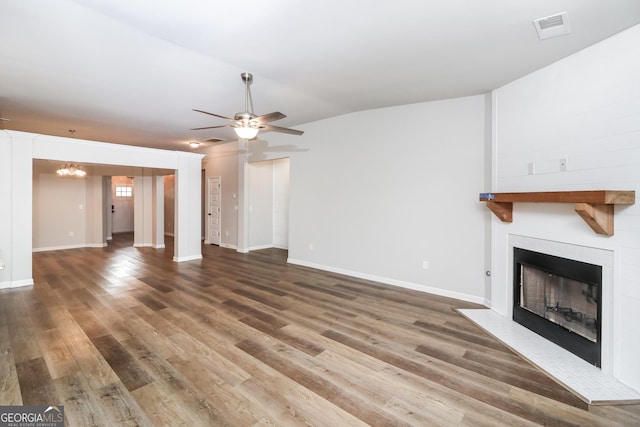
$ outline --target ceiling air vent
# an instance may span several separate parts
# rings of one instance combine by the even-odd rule
[[[546,17],[537,19],[533,21],[535,27],[539,37],[542,40],[560,36],[571,33],[570,32],[568,17],[566,11],[561,13]]]

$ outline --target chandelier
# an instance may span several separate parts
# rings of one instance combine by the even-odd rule
[[[72,163],[68,163],[61,166],[56,172],[59,176],[75,176],[82,177],[86,176],[86,172],[83,167],[77,164]]]

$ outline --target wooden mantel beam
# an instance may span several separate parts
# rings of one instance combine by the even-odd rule
[[[614,204],[630,205],[635,203],[635,191],[599,190],[588,191],[533,192],[499,193],[480,193],[480,201],[485,201],[488,208],[503,222],[512,222],[513,202],[537,203],[575,203],[575,210],[586,223],[598,234],[612,236],[614,232]]]

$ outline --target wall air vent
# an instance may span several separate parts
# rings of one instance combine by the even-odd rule
[[[567,12],[562,12],[554,15],[534,20],[533,22],[539,37],[542,40],[569,34],[570,30]]]

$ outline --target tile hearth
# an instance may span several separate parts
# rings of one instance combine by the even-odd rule
[[[587,403],[592,405],[629,404],[640,404],[640,393],[585,361],[506,317],[490,309],[458,309],[459,313],[505,344],[509,348],[548,374],[556,381]]]

